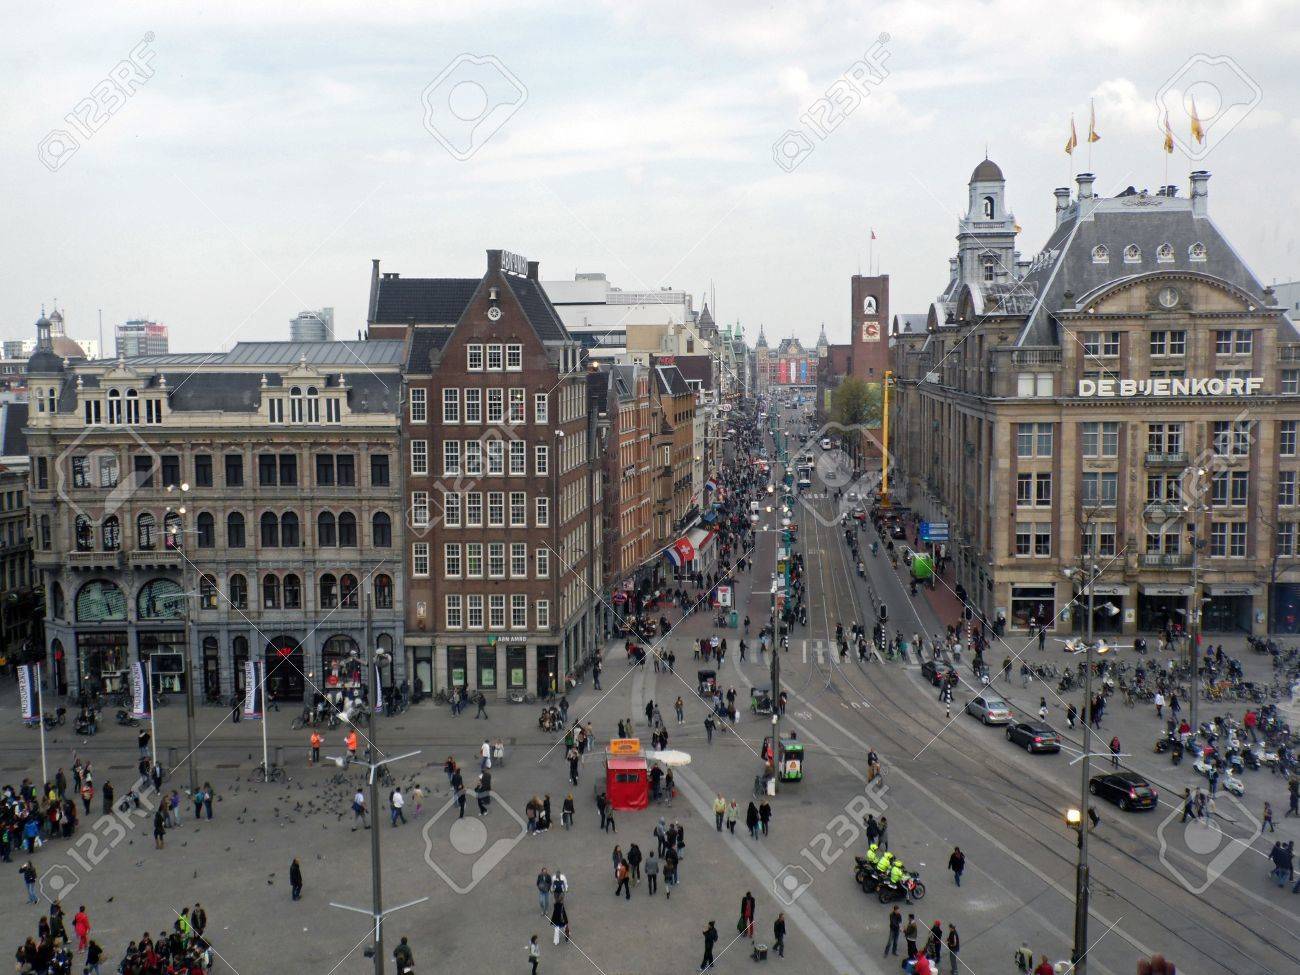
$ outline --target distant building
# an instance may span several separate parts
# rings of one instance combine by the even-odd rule
[[[590,360],[605,363],[620,360],[626,355],[644,365],[652,354],[692,354],[712,351],[719,332],[707,307],[697,313],[690,293],[669,287],[652,290],[625,290],[612,286],[603,272],[576,273],[574,280],[546,281],[541,284],[559,316],[572,336],[580,341]]]
[[[315,310],[303,310],[290,323],[290,342],[326,342],[334,340],[334,310],[331,306]]]
[[[29,408],[25,402],[0,402],[0,651],[11,661],[22,659],[38,623],[40,600],[33,569],[27,491],[28,474],[30,465],[24,431]]]
[[[35,350],[35,340],[27,339],[18,339],[3,341],[3,359],[28,359]]]
[[[169,351],[168,327],[164,324],[139,319],[128,321],[117,326],[115,330],[115,339],[116,357],[121,358],[131,358],[149,355],[166,355]]]

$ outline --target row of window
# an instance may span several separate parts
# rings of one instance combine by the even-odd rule
[[[485,371],[522,371],[522,345],[515,343],[502,344],[498,343],[481,344],[472,342],[466,346],[466,367],[468,371],[478,372]]]
[[[529,628],[528,596],[521,594],[504,595],[492,594],[449,594],[445,596],[444,617],[445,629],[487,629],[497,631],[506,629],[525,630]],[[537,598],[533,603],[535,630],[546,630],[550,629],[550,600]]]
[[[528,578],[530,565],[528,544],[519,542],[507,544],[503,542],[444,543],[444,576],[448,578]],[[546,546],[537,546],[533,553],[533,578],[544,579],[550,578],[551,552]]]
[[[1167,242],[1158,246],[1156,253],[1157,263],[1172,263],[1175,258],[1173,245]],[[1199,262],[1207,260],[1207,251],[1203,242],[1194,242],[1187,250],[1189,260]],[[1140,263],[1142,259],[1141,248],[1135,244],[1129,244],[1123,249],[1122,254],[1125,263]],[[1104,264],[1109,263],[1110,257],[1109,247],[1101,243],[1092,249],[1092,263]]]
[[[324,422],[334,424],[341,423],[342,393],[332,393],[322,396],[318,388],[293,386],[289,389],[287,396],[266,395],[268,418],[273,424],[284,424],[286,420],[286,401],[288,405],[288,422],[292,424],[317,424],[321,422],[321,402],[324,401]]]
[[[1080,453],[1084,458],[1116,458],[1119,454],[1121,429],[1123,425],[1120,421],[1091,421],[1078,424]],[[1255,420],[1212,420],[1210,431],[1213,452],[1221,456],[1247,456],[1255,436]],[[1053,456],[1055,424],[1042,422],[1038,423],[1017,423],[1015,430],[1016,452],[1018,458],[1049,458]],[[1185,451],[1184,423],[1154,423],[1147,425],[1147,452],[1158,454],[1177,454]],[[1280,420],[1278,424],[1278,453],[1283,456],[1294,456],[1296,452],[1298,420]]]
[[[302,579],[295,573],[280,575],[268,573],[261,576],[260,591],[260,604],[263,609],[304,609]],[[360,592],[357,576],[351,573],[336,574],[323,572],[317,582],[317,609],[359,608]],[[241,610],[248,608],[249,598],[248,579],[242,574],[236,573],[229,576],[225,597],[233,608]],[[378,574],[373,577],[372,593],[376,609],[392,609],[394,596],[392,578],[385,574]],[[199,605],[203,610],[220,608],[221,600],[217,582],[212,576],[205,574],[199,578]]]
[[[527,444],[521,440],[505,440],[490,437],[479,440],[442,440],[442,474],[451,476],[466,475],[470,476],[491,475],[527,476]],[[411,473],[416,476],[429,474],[427,441],[413,440],[411,444]],[[550,447],[546,444],[535,444],[533,448],[533,473],[538,476],[549,475]]]
[[[466,492],[444,491],[442,495],[442,523],[446,528],[507,527],[528,527],[528,497],[526,492]],[[416,491],[412,493],[411,520],[413,527],[427,527],[431,522],[428,492]],[[540,495],[533,498],[533,527],[549,527],[551,510],[549,497]]]
[[[1210,557],[1241,558],[1247,557],[1249,524],[1245,521],[1212,521],[1210,525],[1207,550]],[[1017,557],[1048,557],[1052,556],[1053,526],[1051,522],[1020,522],[1015,523],[1013,553]],[[1182,524],[1149,525],[1145,532],[1145,555],[1177,556],[1182,553]],[[1081,533],[1081,550],[1084,554],[1105,557],[1117,557],[1116,527],[1114,523],[1091,523]],[[1280,523],[1278,530],[1278,555],[1284,557],[1295,556],[1296,523]]]
[[[121,476],[118,456],[111,454],[97,453],[73,455],[69,462],[69,474],[73,487],[110,489],[117,486]],[[172,454],[159,455],[145,454],[133,456],[133,484],[137,487],[153,487],[156,475],[163,487],[178,486],[183,482],[181,456]],[[315,486],[353,487],[358,485],[355,454],[315,454]],[[257,456],[259,486],[299,486],[298,458],[296,454],[263,453]],[[214,486],[214,457],[209,454],[194,454],[193,459],[193,486],[201,488]],[[241,487],[245,485],[243,454],[225,454],[224,459],[224,483],[226,487]],[[388,454],[372,454],[370,458],[370,487],[390,487],[390,463]],[[37,464],[38,487],[48,489],[48,469],[45,457],[39,457]]]
[[[1084,331],[1077,334],[1086,356],[1092,358],[1120,356],[1122,330],[1109,331]],[[1150,355],[1154,357],[1175,357],[1186,355],[1186,332],[1181,330],[1158,330],[1148,333],[1148,346]],[[1253,351],[1253,329],[1220,329],[1215,331],[1215,355],[1250,355]]]
[[[161,537],[156,516],[146,511],[136,518],[136,548],[144,552],[157,548],[160,540],[167,550],[183,549],[185,531],[180,514],[168,512],[163,519]],[[336,514],[326,511],[317,515],[315,546],[320,547],[358,547],[358,520],[351,511]],[[259,519],[259,539],[261,548],[298,547],[302,544],[299,518],[295,512],[276,513],[267,511]],[[122,544],[121,521],[115,514],[104,518],[99,525],[100,546],[103,551],[118,551]],[[376,512],[371,519],[371,546],[385,549],[392,546],[392,521],[386,512]],[[200,512],[195,519],[195,541],[198,548],[213,548],[216,544],[216,520],[210,512]],[[247,546],[245,516],[238,511],[226,516],[226,546],[235,550]],[[78,551],[93,551],[95,528],[87,515],[78,515],[74,521],[74,539]],[[41,547],[49,550],[49,515],[41,515]]]
[[[491,387],[486,389],[478,388],[443,388],[442,393],[442,423],[447,424],[522,424],[526,422],[527,391],[520,387]],[[428,421],[427,390],[417,387],[410,390],[410,419],[414,424]],[[533,393],[533,423],[543,425],[549,423],[549,394],[545,392]]]
[[[98,425],[105,422],[111,425],[137,425],[141,423],[141,402],[145,403],[143,414],[145,424],[158,424],[162,422],[165,395],[152,395],[142,398],[136,389],[130,387],[124,391],[116,388],[108,389],[105,399],[88,399],[83,396],[83,415],[87,425]]]

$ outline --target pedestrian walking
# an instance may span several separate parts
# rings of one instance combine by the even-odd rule
[[[406,819],[404,815],[404,810],[405,800],[401,792],[400,786],[395,786],[391,792],[389,797],[391,826],[395,828],[398,824],[399,818],[402,824],[406,824]]]
[[[367,818],[366,799],[364,793],[359,787],[353,797],[351,808],[354,814],[354,819],[351,831],[357,831],[357,821],[359,820],[365,829],[369,829],[370,825]]]
[[[616,898],[622,890],[625,900],[630,900],[630,870],[625,859],[621,856],[615,868],[616,888],[614,895]]]
[[[748,806],[746,817],[746,824],[752,839],[758,840],[759,813],[757,806],[751,801]]]
[[[716,830],[721,832],[723,828],[723,824],[727,808],[727,804],[725,799],[721,793],[718,793],[713,804],[713,809],[715,816],[715,822]]]
[[[1074,704],[1070,703],[1067,707],[1066,714],[1067,724],[1070,729],[1074,729],[1077,718],[1077,710]]]
[[[488,716],[486,708],[486,698],[481,691],[477,693],[476,700],[477,711],[476,709],[475,719],[481,718],[487,720]]]
[[[207,821],[213,820],[213,805],[215,792],[210,782],[205,781],[202,788],[203,795],[204,815]]]
[[[153,835],[156,849],[163,850],[166,826],[166,819],[163,809],[160,807],[155,810],[153,825]]]
[[[1111,766],[1117,769],[1120,765],[1119,758],[1121,751],[1121,744],[1118,735],[1112,737],[1109,746],[1111,757]]]
[[[1275,832],[1275,828],[1273,820],[1273,814],[1271,806],[1269,802],[1265,800],[1263,810],[1261,828],[1261,834],[1266,827],[1268,831]]]
[[[78,953],[87,951],[91,924],[87,914],[85,905],[81,905],[73,919],[73,929],[77,936],[77,949]]]
[[[301,867],[299,859],[295,857],[292,861],[289,871],[289,879],[292,900],[296,901],[300,900],[303,886],[303,879]]]
[[[726,814],[726,825],[729,833],[734,836],[736,823],[738,818],[738,806],[736,800],[733,799],[729,801]]]
[[[553,877],[550,871],[544,866],[539,869],[535,884],[538,892],[539,909],[544,916],[549,912],[550,897],[553,883]]]
[[[711,969],[714,964],[713,949],[719,937],[715,922],[711,919],[702,933],[704,942],[703,958],[699,970],[704,971]]]
[[[674,704],[677,723],[679,725],[684,724],[684,702],[681,696],[679,694]]]
[[[786,931],[786,924],[784,912],[778,914],[773,924],[773,949],[779,957],[784,957],[784,942]]]
[[[566,944],[569,943],[569,926],[566,908],[562,899],[556,897],[551,912],[551,923],[553,927],[553,945],[559,946],[562,935]]]
[[[948,864],[949,869],[953,872],[956,886],[961,887],[961,878],[965,865],[965,856],[959,847],[954,847],[949,859]]]
[[[647,894],[652,896],[656,894],[658,883],[660,864],[655,852],[651,851],[645,861],[644,867],[647,884]]]
[[[949,922],[946,943],[949,952],[950,964],[950,971],[951,975],[958,975],[960,944],[960,938],[953,922]]]
[[[769,829],[769,825],[772,815],[772,810],[770,805],[765,798],[760,804],[759,809],[759,815],[762,833],[764,836],[768,835]]]
[[[888,834],[888,824],[886,815],[880,815],[878,822],[880,832],[879,833],[878,845],[880,850],[885,851],[889,851]]]
[[[313,731],[309,739],[310,745],[310,753],[309,766],[318,764],[320,760],[320,749],[324,741],[323,736],[317,731]]]
[[[747,891],[740,901],[740,914],[737,926],[737,933],[752,940],[754,936],[754,920],[756,905],[752,892]]]
[[[31,862],[27,861],[20,868],[19,872],[23,879],[26,888],[29,904],[35,904],[39,902],[37,894],[36,884],[37,874]]]

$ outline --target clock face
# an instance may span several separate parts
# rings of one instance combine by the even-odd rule
[[[1157,300],[1160,305],[1167,309],[1171,309],[1177,306],[1180,297],[1178,291],[1172,287],[1166,287],[1159,292],[1157,296]]]
[[[502,315],[501,309],[497,306],[493,306],[488,309],[487,314],[488,318],[493,321],[496,321],[500,319]]]

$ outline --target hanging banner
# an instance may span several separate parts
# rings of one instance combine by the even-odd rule
[[[20,702],[20,712],[24,722],[33,722],[39,719],[38,710],[38,693],[37,684],[39,677],[37,665],[27,664],[19,666],[18,671]]]
[[[379,714],[383,712],[384,706],[384,695],[380,665],[375,663],[374,670],[374,682],[375,692],[374,713]]]
[[[263,711],[263,699],[262,674],[264,665],[262,661],[248,660],[245,664],[245,699],[243,709],[243,717],[255,720],[261,719]]]
[[[138,661],[131,665],[130,682],[132,705],[132,716],[138,719],[148,718],[151,714],[152,696],[150,692],[148,666],[146,662]]]

